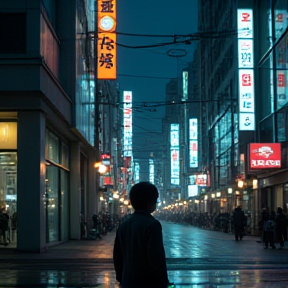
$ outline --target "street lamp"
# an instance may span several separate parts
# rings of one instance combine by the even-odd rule
[[[244,184],[244,181],[240,180],[238,182],[238,188],[243,188]]]
[[[106,165],[102,164],[102,162],[96,162],[94,165],[94,166],[100,174],[102,174],[106,173],[108,168],[107,167]]]

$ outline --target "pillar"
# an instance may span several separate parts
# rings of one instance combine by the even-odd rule
[[[44,114],[39,111],[22,111],[18,113],[18,125],[17,144],[18,156],[17,203],[17,219],[18,223],[17,242],[17,248],[20,251],[35,252],[41,252],[46,250],[46,229],[45,206],[45,176],[46,172],[45,151],[46,120]]]

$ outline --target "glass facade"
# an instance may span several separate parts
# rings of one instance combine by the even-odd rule
[[[47,243],[53,242],[59,240],[59,169],[54,166],[47,166],[46,171],[46,230],[46,239]]]
[[[47,243],[66,240],[68,239],[68,223],[69,225],[68,208],[69,174],[68,170],[69,166],[69,147],[64,143],[54,134],[48,130],[46,130],[46,157],[47,161],[46,174],[46,238]]]
[[[287,13],[288,5],[287,1],[279,0],[275,2],[274,12],[271,12],[271,8],[267,5],[266,1],[261,1],[260,3],[262,11],[267,11],[261,14],[260,19],[267,15],[265,20],[267,29],[263,32],[261,26],[260,33],[260,53],[263,53],[263,58],[259,64],[259,71],[260,81],[258,97],[259,108],[258,112],[259,126],[259,142],[283,142],[287,140],[287,134],[286,129],[287,123],[286,108],[288,101],[288,89],[287,85],[288,81],[288,75],[287,71],[288,63],[288,35],[287,30],[288,24]],[[270,43],[269,47],[265,45],[267,38],[267,30],[268,32],[268,38]],[[263,51],[263,46],[266,47],[266,51]]]
[[[214,182],[217,188],[225,187],[230,184],[228,183],[233,177],[234,166],[237,165],[239,156],[238,147],[238,121],[233,121],[235,114],[231,113],[231,108],[224,113],[219,121],[215,126],[215,128],[211,131],[213,134],[212,138],[214,143],[213,146],[213,150],[210,152],[214,154],[215,164],[215,169]]]
[[[93,7],[94,2],[90,0],[81,1],[77,0],[79,9],[77,9],[76,22],[76,95],[75,104],[76,114],[75,119],[76,123],[76,127],[83,135],[91,145],[94,145],[94,118],[95,98],[94,91],[95,87],[93,54],[94,48],[92,33],[94,33],[94,20],[93,16],[94,6]]]

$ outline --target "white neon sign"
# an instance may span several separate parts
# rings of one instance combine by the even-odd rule
[[[254,42],[253,37],[253,9],[238,9],[237,13],[238,40],[238,63],[239,85],[239,129],[241,131],[251,131],[255,130],[255,114],[254,91],[255,87],[254,78],[254,50],[253,46]]]

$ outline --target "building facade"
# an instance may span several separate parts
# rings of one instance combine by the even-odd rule
[[[204,212],[212,213],[231,212],[235,206],[241,205],[249,217],[249,221],[252,235],[258,233],[258,223],[260,219],[261,209],[267,208],[275,211],[278,206],[282,207],[287,214],[287,133],[286,129],[287,91],[287,5],[287,1],[230,1],[228,6],[222,1],[203,1],[199,0],[199,30],[205,37],[199,41],[201,57],[200,72],[201,70],[200,85],[202,100],[202,139],[203,161],[211,178],[211,186],[204,191],[203,195],[199,195],[200,201],[207,203],[203,206]],[[274,143],[280,143],[282,156],[281,167],[264,166],[251,169],[253,153],[249,148],[251,143],[263,143],[264,148]],[[213,35],[210,31],[217,31],[219,36]]]
[[[96,178],[94,164],[97,160],[94,145],[94,115],[95,105],[93,66],[93,48],[90,34],[94,29],[94,2],[87,0],[66,0],[62,1],[48,0],[31,0],[25,1],[18,0],[0,2],[1,41],[0,50],[0,68],[1,82],[0,95],[0,205],[9,215],[8,247],[15,247],[21,251],[43,252],[51,245],[72,239],[79,239],[87,233],[85,224],[96,213],[99,205],[96,193]]]

